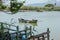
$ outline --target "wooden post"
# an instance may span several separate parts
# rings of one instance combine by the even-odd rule
[[[33,40],[35,40],[35,37],[33,35]]]
[[[47,28],[47,40],[51,40],[48,38],[50,37],[49,32],[50,34],[49,28]]]
[[[42,40],[45,40],[44,35],[41,36],[43,37]]]
[[[4,27],[2,22],[1,24],[1,28],[2,38],[4,38]]]
[[[17,30],[16,37],[17,35],[17,40],[19,39],[18,34],[19,30],[19,26],[15,27],[17,28]]]
[[[32,26],[30,26],[30,38],[32,35]]]
[[[50,39],[53,40],[55,39]]]
[[[27,39],[27,27],[25,27],[25,33]]]
[[[11,26],[10,24],[9,26],[8,33]]]
[[[41,40],[39,38],[38,36],[38,40]]]
[[[1,23],[1,31],[3,34],[4,30],[3,23]]]

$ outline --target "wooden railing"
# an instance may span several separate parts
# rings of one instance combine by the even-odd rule
[[[19,38],[18,36],[19,34],[18,33],[20,33],[20,37],[22,37],[22,32],[24,32],[24,34],[23,35],[26,35],[26,38],[28,38],[28,35],[27,34],[29,34],[30,36],[32,36],[32,26],[30,26],[30,28],[27,28],[26,26],[24,30],[19,31],[19,26],[16,26],[11,24],[7,24],[7,23],[0,22],[0,29],[1,31],[0,32],[2,33],[2,37],[4,37],[4,35],[7,35],[5,33],[12,35],[12,34],[16,34],[17,37]],[[12,29],[10,28],[12,26],[12,27],[16,27],[16,30],[15,29]],[[9,31],[16,31],[14,33],[11,33]],[[6,27],[4,27],[5,24],[6,26],[8,25],[9,28]],[[5,31],[5,29],[8,30],[8,32],[4,32]],[[29,31],[29,32],[28,31]],[[28,32],[28,33],[27,32]]]
[[[28,40],[51,40],[49,39],[50,37],[49,32],[50,34],[49,28],[47,28],[47,32],[44,32],[40,34],[30,37],[32,38],[25,39]]]
[[[7,29],[9,32],[9,30],[13,31],[17,31],[13,33],[7,33],[11,35],[12,34],[16,34],[16,35],[18,39],[19,38],[22,40],[22,36],[22,32],[26,32],[23,34],[24,35],[27,37],[23,40],[47,40],[45,39],[49,40],[50,36],[49,34],[50,32],[48,27],[47,30],[48,31],[38,34],[39,35],[34,35],[33,37],[32,32],[32,26],[30,26],[30,28],[25,27],[25,29],[20,31],[19,30],[19,26],[17,26],[5,23],[0,22],[0,30],[3,30],[1,31],[2,35],[2,38],[6,37],[4,36],[4,32],[5,34],[4,29]],[[16,27],[16,30],[9,28],[4,28],[3,24],[4,26],[4,24],[9,26],[10,28],[10,26],[15,27]],[[28,37],[27,33],[28,35],[27,31],[29,30],[30,32],[29,33],[30,37]],[[18,36],[17,35],[20,35],[20,37]],[[18,34],[19,33],[21,34]],[[9,38],[8,37],[8,39],[9,39]]]

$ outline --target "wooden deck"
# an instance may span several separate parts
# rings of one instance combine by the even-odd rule
[[[17,37],[19,38],[17,35],[18,35],[18,33],[20,33],[20,35],[22,35],[22,33],[21,32],[25,32],[25,34],[23,34],[23,35],[26,35],[26,39],[23,40],[46,40],[46,39],[49,40],[50,37],[50,35],[49,35],[50,31],[49,31],[49,28],[48,27],[46,32],[40,33],[41,34],[35,35],[33,37],[31,28],[32,29],[32,26],[30,26],[30,28],[27,29],[27,27],[26,27],[27,30],[22,30],[22,31],[19,31],[19,26],[11,25],[10,24],[2,23],[2,22],[0,22],[1,30],[3,30],[1,33],[4,33],[4,29],[7,29],[8,31],[11,30],[11,31],[16,31],[16,32],[12,33],[11,34],[16,34]],[[10,29],[10,28],[4,28],[3,24],[8,25],[10,27],[10,26],[13,26],[16,27],[16,30],[13,29]],[[30,38],[27,38],[27,32],[29,30],[30,32],[29,32]],[[5,37],[2,35],[2,37]],[[10,34],[10,33],[7,33]],[[22,38],[21,39],[22,40]],[[21,37],[22,37],[22,36]]]
[[[47,32],[44,32],[40,34],[33,36],[32,37],[27,39],[28,40],[47,40],[45,39],[50,40],[49,38],[50,38],[49,32],[50,33],[49,29],[48,27]]]

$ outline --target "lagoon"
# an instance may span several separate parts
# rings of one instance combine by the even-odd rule
[[[38,24],[35,28],[38,32],[39,33],[35,32],[35,34],[38,34],[46,31],[47,28],[51,29],[50,30],[50,39],[59,40],[60,40],[60,30],[59,32],[60,28],[60,11],[51,11],[39,12],[19,12],[15,14],[11,15],[10,14],[6,14],[6,12],[1,12],[0,10],[0,22],[5,22],[10,24],[11,22],[15,24],[13,25],[19,25],[20,30],[23,30],[24,29],[24,25],[26,24],[23,24],[19,23],[18,18],[28,19],[29,20],[34,19],[38,20],[38,21],[37,25]],[[13,21],[10,20],[13,18]],[[13,29],[16,29],[14,28],[10,27]]]

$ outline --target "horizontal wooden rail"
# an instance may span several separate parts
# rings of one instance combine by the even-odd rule
[[[13,31],[17,31],[16,30],[8,28],[3,28],[5,29]]]
[[[0,22],[0,24],[3,23],[3,24],[15,27],[18,27],[16,26],[11,24]]]

